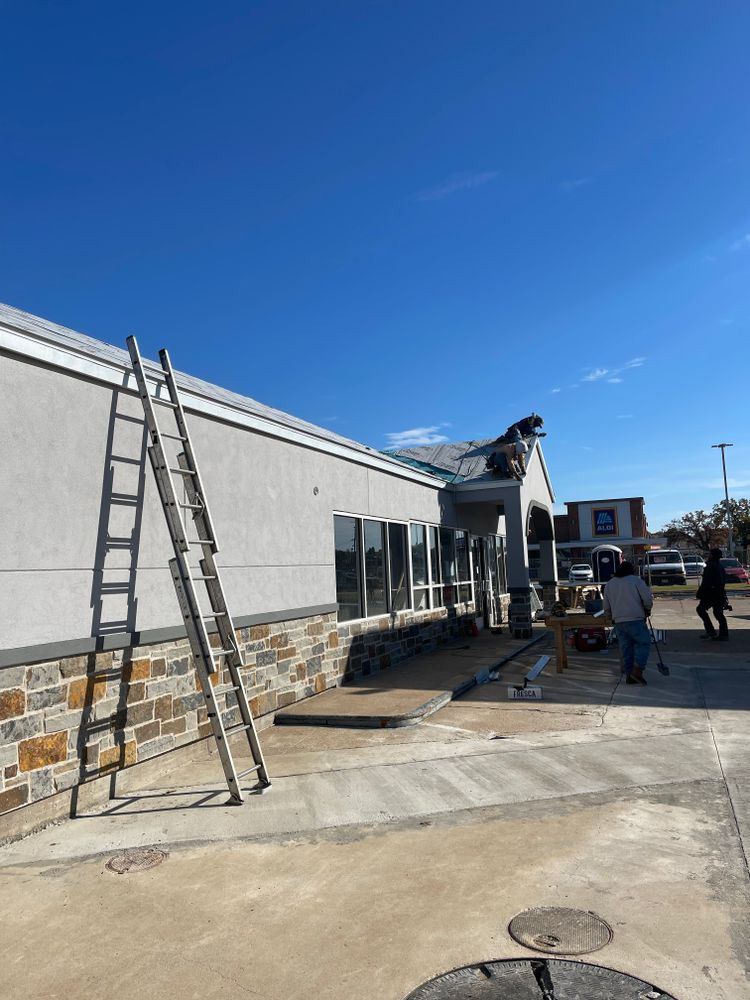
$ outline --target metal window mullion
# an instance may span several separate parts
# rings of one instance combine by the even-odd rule
[[[412,550],[412,545],[411,522],[407,523],[407,547],[408,551],[406,556],[409,576],[409,592],[411,596],[411,606],[412,610],[416,610],[416,596],[414,592],[413,575]]]
[[[358,574],[360,595],[359,606],[360,614],[361,618],[367,618],[366,597],[366,582],[365,569],[364,546],[364,518],[356,518],[357,530],[357,548]]]
[[[390,554],[390,527],[388,522],[382,522],[381,535],[384,546],[384,585],[386,600],[386,613],[392,613],[392,606]]]
[[[445,583],[443,579],[442,554],[442,548],[441,531],[440,526],[436,526],[435,530],[436,546],[436,560],[439,571],[439,585],[444,591]],[[441,598],[441,602],[437,607],[444,607],[444,593]],[[434,593],[431,587],[431,603],[434,598]],[[430,607],[433,607],[432,602]]]
[[[406,547],[404,557],[404,569],[407,576],[405,591],[407,595],[411,595],[411,565],[408,557],[410,553],[410,535],[408,526],[406,526],[402,536]],[[405,610],[413,610],[413,597],[408,606]]]

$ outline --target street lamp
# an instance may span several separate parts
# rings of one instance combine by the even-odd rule
[[[728,443],[721,443],[710,446],[713,448],[721,448],[723,473],[725,490],[726,508],[726,514],[728,529],[728,555],[733,557],[732,523],[730,510],[725,459],[725,448],[734,446]]]

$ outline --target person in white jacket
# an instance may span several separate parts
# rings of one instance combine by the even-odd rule
[[[623,561],[615,572],[614,577],[607,582],[603,597],[604,610],[614,621],[627,684],[647,684],[644,673],[650,651],[651,637],[645,622],[653,606],[653,593],[642,579],[634,575],[634,565],[628,561]]]

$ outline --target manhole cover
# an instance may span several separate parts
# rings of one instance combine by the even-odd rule
[[[539,907],[524,911],[513,918],[508,927],[509,933],[518,943],[537,951],[570,955],[587,954],[608,945],[612,938],[612,929],[603,919],[592,912],[560,907]]]
[[[578,962],[550,959],[527,959],[488,962],[453,970],[424,984],[408,995],[407,1000],[677,1000],[673,996],[647,982],[610,969]]]
[[[112,872],[119,874],[148,870],[162,863],[168,855],[163,851],[151,848],[144,849],[131,849],[115,856],[107,862],[106,868]]]

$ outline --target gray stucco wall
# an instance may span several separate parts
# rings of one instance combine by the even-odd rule
[[[127,631],[179,626],[180,617],[167,565],[172,550],[143,441],[142,411],[136,395],[21,358],[0,354],[0,494],[5,526],[0,535],[0,647],[5,649],[99,635],[107,622],[128,621]],[[237,617],[335,603],[332,511],[457,524],[450,493],[363,465],[187,411],[189,422],[221,548],[219,559],[232,613]],[[130,550],[107,545],[107,539],[130,536],[135,528],[137,536],[137,573],[132,573]],[[129,593],[102,594],[101,582],[122,580],[132,585]],[[142,492],[143,504],[109,504],[111,490],[128,497]],[[163,428],[171,430],[169,412],[160,410]]]

